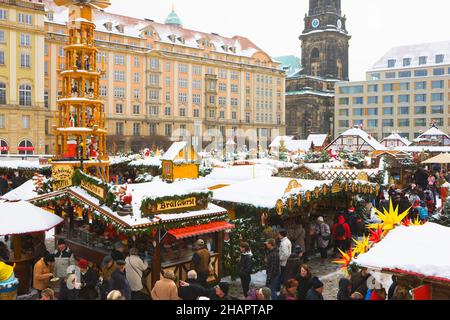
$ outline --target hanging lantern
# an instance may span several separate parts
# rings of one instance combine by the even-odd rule
[[[320,188],[318,187],[317,186],[314,190],[314,195],[316,199],[318,199],[320,195]]]
[[[323,185],[322,190],[323,195],[327,195],[329,190],[328,191],[328,186],[327,185]]]
[[[338,182],[334,182],[336,183],[333,183],[332,188],[332,193],[338,193],[341,191],[340,184]]]
[[[293,198],[289,198],[287,201],[287,206],[290,212],[292,212],[294,207],[294,200]]]
[[[361,194],[362,192],[362,185],[360,184],[357,185],[357,190],[358,194]]]
[[[345,181],[343,184],[343,188],[346,193],[348,193],[349,189],[349,185],[348,181]]]
[[[307,191],[305,195],[306,201],[308,204],[311,200],[311,191]]]
[[[281,216],[283,213],[284,204],[282,200],[281,199],[277,201],[276,206],[276,211],[279,216]]]
[[[356,186],[354,182],[352,182],[351,185],[351,192],[354,193],[355,193],[356,189]]]
[[[301,194],[298,194],[297,201],[297,206],[300,208],[302,205],[302,199]]]

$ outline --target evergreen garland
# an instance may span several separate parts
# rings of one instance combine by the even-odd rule
[[[142,201],[140,209],[143,213],[151,214],[150,208],[154,207],[156,208],[158,202],[171,201],[183,200],[188,198],[195,197],[196,199],[196,206],[195,210],[201,210],[206,209],[209,201],[212,196],[212,191],[206,192],[196,192],[188,194],[182,195],[175,195],[155,198],[153,197],[145,197]],[[170,213],[179,213],[186,212],[186,208],[182,208],[178,209],[170,210]],[[153,214],[157,214],[154,211]]]

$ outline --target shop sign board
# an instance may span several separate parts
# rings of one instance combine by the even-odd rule
[[[74,173],[74,169],[72,166],[62,165],[53,165],[52,169],[53,189],[55,191],[72,186],[72,178]]]
[[[80,183],[80,186],[85,190],[93,194],[102,199],[105,199],[105,190],[103,187],[97,186],[87,181],[82,179]]]
[[[158,202],[157,203],[156,212],[160,212],[176,210],[181,209],[196,208],[197,204],[196,198],[194,197],[190,197],[190,198],[174,200],[169,200]]]

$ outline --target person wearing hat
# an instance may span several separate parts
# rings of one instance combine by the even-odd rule
[[[319,217],[317,220],[318,224],[318,239],[317,237],[318,248],[320,252],[321,258],[321,264],[323,265],[328,256],[328,248],[331,237],[331,232],[330,228],[327,223],[326,224],[323,217]]]
[[[118,290],[126,300],[131,300],[131,290],[130,286],[126,277],[126,262],[123,260],[120,260],[116,261],[117,266],[116,270],[112,273],[108,291]]]
[[[176,279],[174,272],[170,270],[166,270],[164,273],[163,278],[157,281],[151,292],[151,296],[153,300],[163,300],[167,301],[172,300],[180,300],[178,293],[177,283],[175,283]]]
[[[37,290],[40,300],[42,291],[48,287],[48,283],[50,279],[54,277],[53,273],[55,261],[54,255],[49,253],[35,263],[33,271],[33,288]]]
[[[252,289],[250,290],[248,295],[246,299],[244,300],[253,301],[260,301],[271,300],[271,292],[270,288],[266,287],[264,287],[257,289],[258,288]]]
[[[272,296],[272,300],[277,300],[277,287],[279,283],[280,271],[281,271],[280,264],[280,258],[278,249],[276,245],[275,239],[268,239],[265,244],[267,251],[266,259],[267,263],[266,270],[266,284],[271,290]]]
[[[324,284],[316,277],[313,277],[311,281],[312,286],[309,290],[307,294],[307,300],[324,300],[323,295]]]
[[[59,238],[57,244],[57,248],[54,253],[55,259],[55,268],[54,272],[56,277],[63,279],[66,275],[66,271],[68,267],[76,263],[73,254],[66,244],[65,239],[61,238]]]
[[[122,260],[125,261],[125,254],[126,248],[124,244],[122,242],[118,241],[117,241],[114,246],[114,250],[111,253],[111,257],[112,257],[114,261]]]
[[[100,290],[101,300],[105,300],[107,298],[108,290],[111,279],[113,272],[117,269],[117,265],[116,263],[111,256],[105,256],[102,262],[101,269],[100,268],[101,273],[100,280],[101,285],[100,286]]]
[[[233,300],[228,296],[229,290],[229,284],[225,282],[220,282],[215,288],[214,294],[212,298],[212,300]]]
[[[202,286],[206,287],[207,283],[207,280],[209,272],[210,254],[208,250],[205,246],[204,240],[198,239],[195,244],[195,251],[192,258],[192,262],[195,270],[198,276],[198,280]]]
[[[88,260],[82,259],[78,263],[78,267],[80,268],[81,276],[81,287],[79,296],[83,300],[97,300],[98,294],[96,287],[98,282],[98,273],[94,269],[90,268]]]
[[[293,250],[287,261],[286,267],[285,280],[282,284],[286,287],[288,280],[295,278],[302,263],[303,249],[298,245],[296,245]]]

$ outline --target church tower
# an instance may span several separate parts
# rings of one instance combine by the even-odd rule
[[[341,8],[341,0],[309,0],[309,13],[304,17],[305,27],[300,39],[302,42],[302,62],[303,70],[302,74],[311,76],[315,76],[328,79],[349,80],[349,43],[350,37],[346,29],[346,17],[342,15]]]

